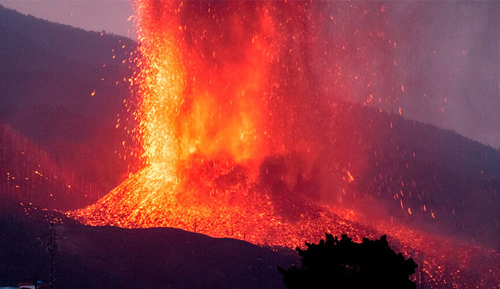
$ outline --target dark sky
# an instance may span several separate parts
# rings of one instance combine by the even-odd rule
[[[405,75],[401,75],[401,82],[406,85],[406,90],[393,112],[397,112],[397,106],[401,106],[404,117],[436,125],[442,128],[451,129],[463,135],[496,148],[500,148],[500,16],[500,2],[457,1],[441,2],[396,1],[391,3],[389,26],[398,27],[406,24],[409,30],[401,35],[406,39],[406,46],[398,50],[403,52],[395,56],[398,62],[405,65]],[[128,0],[0,0],[0,5],[17,10],[22,13],[87,30],[103,31],[136,39],[133,21],[133,8]],[[404,38],[399,43],[405,44]]]

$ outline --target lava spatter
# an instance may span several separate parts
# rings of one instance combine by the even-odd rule
[[[90,225],[109,225],[130,228],[159,227],[174,227],[218,237],[231,237],[262,245],[293,247],[318,240],[326,232],[337,235],[346,234],[358,241],[364,237],[377,238],[379,234],[388,233],[400,250],[418,260],[424,273],[415,277],[417,282],[432,288],[441,288],[447,284],[452,288],[489,288],[499,285],[499,254],[405,228],[401,225],[382,222],[375,226],[364,225],[361,213],[319,201],[323,196],[349,194],[348,187],[363,170],[365,156],[361,153],[344,164],[341,159],[346,152],[356,153],[354,141],[342,143],[334,141],[340,129],[329,122],[339,99],[371,103],[374,92],[386,92],[385,102],[392,103],[391,92],[401,85],[383,75],[390,66],[373,61],[374,55],[391,55],[384,52],[395,47],[384,28],[385,10],[373,4],[320,1],[177,1],[139,0],[135,3],[140,44],[136,62],[138,66],[132,89],[137,98],[135,117],[138,124],[135,134],[143,167],[95,204],[68,214]],[[480,267],[471,267],[473,256],[481,256],[484,261]],[[470,277],[479,272],[480,278]]]

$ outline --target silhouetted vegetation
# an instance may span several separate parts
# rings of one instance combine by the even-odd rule
[[[346,288],[395,288],[404,289],[417,287],[408,277],[414,273],[417,266],[411,258],[406,260],[401,253],[397,254],[390,248],[385,235],[378,240],[363,239],[363,243],[355,243],[344,234],[340,240],[330,234],[326,234],[326,241],[322,240],[317,244],[306,243],[307,250],[297,249],[302,265],[300,269],[294,266],[287,270],[278,267],[279,272],[284,275],[284,282],[286,287],[292,289],[337,288],[341,289]]]

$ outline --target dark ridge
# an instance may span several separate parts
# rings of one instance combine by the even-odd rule
[[[60,24],[37,18],[30,15],[24,15],[14,10],[6,8],[0,5],[0,29],[12,31],[14,34],[37,43],[43,50],[50,51],[56,51],[63,57],[74,60],[78,60],[100,65],[107,63],[111,60],[113,55],[117,55],[115,59],[116,63],[126,60],[130,57],[130,52],[135,50],[136,44],[134,41],[128,38],[102,32],[87,31],[67,25]],[[121,47],[125,44],[125,48]]]

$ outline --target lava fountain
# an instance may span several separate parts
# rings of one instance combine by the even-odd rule
[[[332,125],[331,119],[341,101],[353,101],[367,104],[378,101],[381,106],[395,103],[395,90],[401,86],[394,78],[396,68],[391,68],[392,59],[384,59],[396,45],[386,35],[384,6],[375,3],[369,7],[363,3],[282,1],[179,1],[139,0],[135,3],[140,44],[136,61],[138,70],[132,82],[134,114],[136,125],[132,132],[138,145],[132,153],[141,160],[142,166],[125,181],[95,204],[68,214],[90,225],[109,225],[129,228],[150,227],[174,227],[218,237],[232,237],[263,245],[292,247],[321,238],[324,233],[347,234],[357,240],[366,237],[378,238],[381,233],[388,233],[400,250],[421,262],[422,272],[415,280],[430,287],[475,288],[499,284],[497,254],[381,221],[377,226],[362,225],[364,218],[356,211],[340,206],[338,201],[350,194],[349,186],[365,168],[365,156],[352,148],[357,145],[348,141],[339,142],[337,133],[345,128]],[[486,261],[479,270],[481,278],[471,278],[471,256],[482,256]]]

